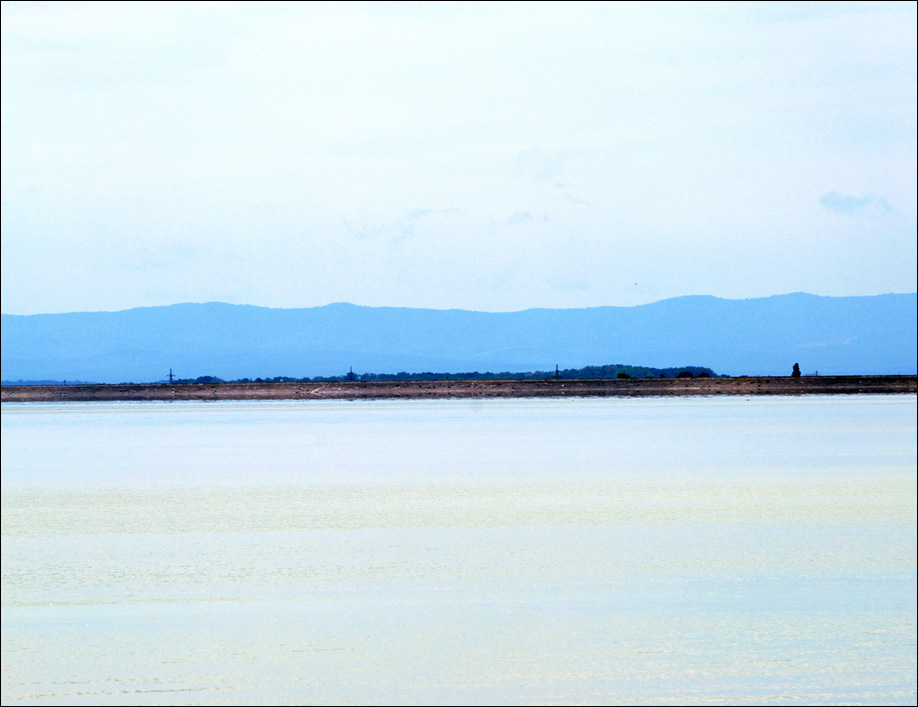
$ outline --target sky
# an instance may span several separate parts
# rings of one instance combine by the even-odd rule
[[[841,296],[916,291],[916,104],[916,3],[299,4],[37,3],[2,2],[2,313],[13,314],[113,310],[178,303],[214,301],[291,308],[333,303],[495,311],[641,304],[682,295],[702,294],[737,299],[796,292]]]

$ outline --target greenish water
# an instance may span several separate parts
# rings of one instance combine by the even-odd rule
[[[637,703],[916,703],[916,396],[775,398],[593,399],[569,400],[12,404],[2,406],[2,704],[241,703]]]

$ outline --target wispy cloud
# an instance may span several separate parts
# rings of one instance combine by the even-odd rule
[[[517,156],[515,165],[517,173],[527,179],[533,184],[539,184],[553,181],[562,173],[569,155],[563,152],[552,150],[533,149],[520,152]]]
[[[868,195],[856,196],[843,194],[833,191],[822,196],[819,203],[822,207],[834,212],[842,214],[850,214],[868,212],[892,213],[894,209],[885,198],[874,195]]]
[[[342,231],[359,240],[380,242],[392,246],[399,246],[421,234],[437,233],[448,228],[465,215],[462,210],[453,208],[413,208],[398,216],[386,220],[363,217],[356,220],[345,219],[342,223]]]
[[[521,225],[529,223],[533,221],[533,215],[528,211],[524,211],[518,210],[506,219],[506,225],[511,226]]]

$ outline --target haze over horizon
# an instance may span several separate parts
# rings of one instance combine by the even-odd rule
[[[802,291],[828,297],[918,292],[916,153],[918,149],[918,12],[914,3],[600,4],[239,4],[91,3],[2,3],[0,312],[11,314],[111,311],[188,302],[221,302],[278,308],[309,308],[342,301],[360,305],[502,312],[646,304],[689,294],[741,300]]]
[[[664,303],[671,300],[706,298],[728,301],[765,300],[779,298],[785,298],[800,295],[834,299],[850,297],[869,297],[875,295],[847,295],[829,296],[803,292],[775,293],[761,297],[737,298],[720,297],[703,294],[688,294],[631,305],[595,305],[583,307],[528,307],[512,310],[476,310],[458,307],[413,307],[382,304],[366,305],[355,302],[340,301],[299,307],[295,306],[273,307],[242,302],[234,303],[218,301],[176,302],[166,304],[144,305],[105,310],[81,310],[40,313],[49,315],[68,314],[116,313],[139,309],[159,308],[192,305],[226,305],[264,309],[291,310],[318,309],[337,306],[352,306],[358,308],[381,309],[393,309],[437,311],[462,311],[476,313],[510,314],[536,310],[566,310],[615,308],[624,309]],[[913,295],[918,296],[917,292],[904,292],[900,293],[886,292],[877,295]],[[29,317],[34,315],[19,315],[3,312],[4,315]]]

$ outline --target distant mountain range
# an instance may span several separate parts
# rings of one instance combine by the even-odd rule
[[[728,300],[707,296],[686,296],[640,306],[575,309],[536,309],[506,313],[357,306],[343,303],[304,309],[277,309],[218,303],[172,305],[108,312],[2,316],[2,379],[6,382],[21,380],[79,380],[101,382],[149,382],[165,379],[170,369],[181,379],[207,375],[228,379],[284,376],[307,377],[369,372],[536,371],[620,363],[656,367],[702,366],[727,375],[788,375],[798,361],[804,374],[916,374],[918,329],[918,297],[915,293],[856,297],[825,297],[799,293],[755,299]]]

